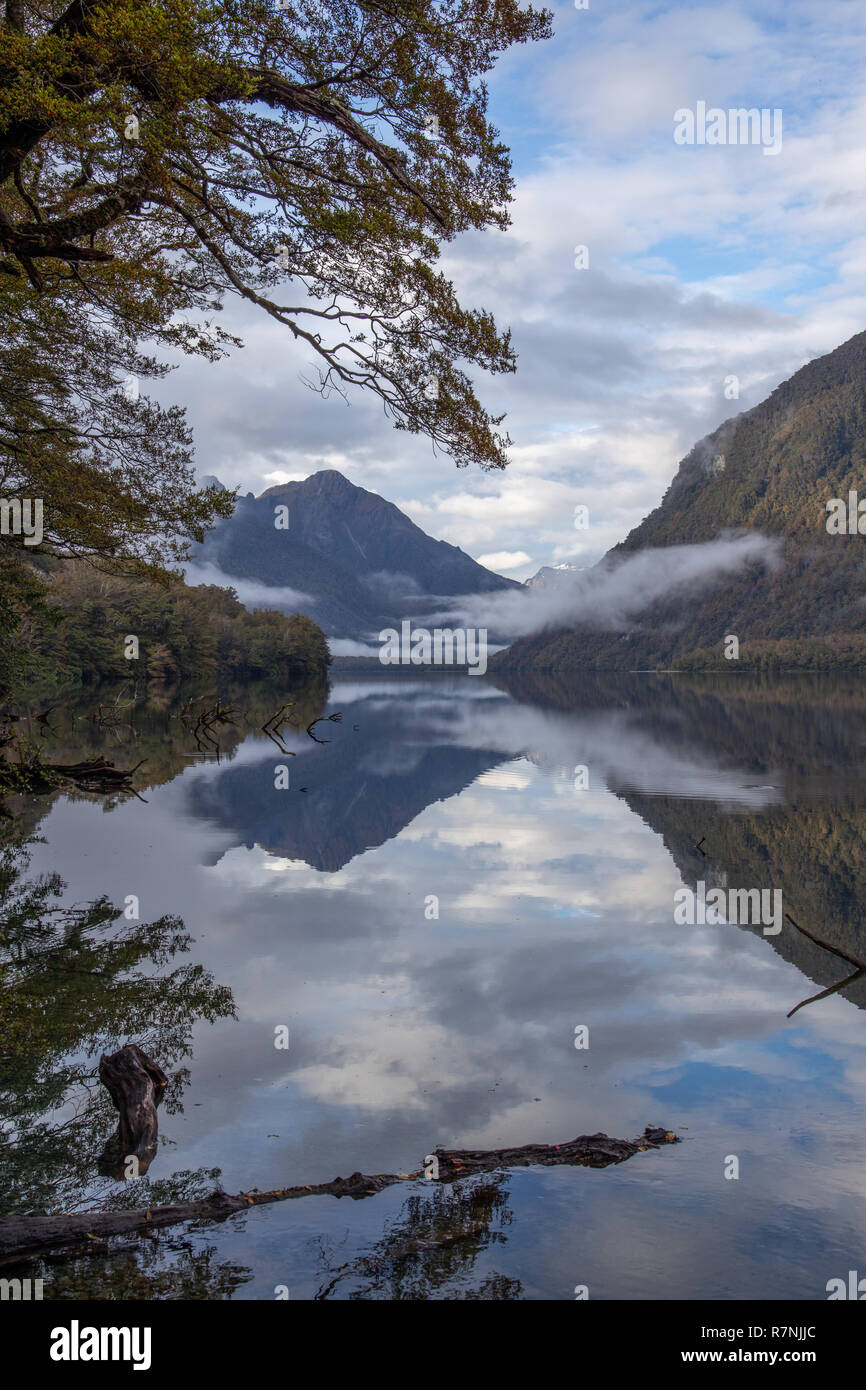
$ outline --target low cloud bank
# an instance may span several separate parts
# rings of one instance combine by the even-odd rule
[[[213,585],[232,588],[243,605],[250,610],[265,609],[294,612],[308,608],[312,602],[308,595],[287,587],[271,586],[255,581],[224,573],[215,565],[208,563],[186,565],[185,570],[185,580],[188,585]]]
[[[377,644],[349,639],[328,637],[329,647],[333,657],[377,657],[381,649],[381,644]]]
[[[551,628],[593,627],[614,631],[629,627],[638,615],[659,600],[681,593],[702,591],[756,563],[773,569],[781,562],[781,541],[755,533],[739,536],[723,537],[705,543],[643,550],[625,558],[607,559],[575,576],[574,583],[551,589],[536,588],[457,598],[436,620],[445,623],[487,628],[512,640]]]

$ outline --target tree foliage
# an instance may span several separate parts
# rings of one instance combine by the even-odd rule
[[[160,378],[165,349],[216,359],[236,341],[214,319],[229,294],[253,304],[305,344],[317,366],[320,390],[366,388],[379,396],[398,428],[424,433],[462,464],[503,467],[508,440],[478,400],[467,368],[513,371],[513,350],[487,311],[464,309],[436,262],[442,243],[471,228],[505,227],[511,184],[507,151],[486,116],[485,73],[503,49],[547,34],[548,16],[511,0],[232,0],[218,5],[193,0],[7,0],[0,35],[0,396],[0,490],[45,499],[46,539],[65,552],[137,557],[151,563],[183,554],[184,542],[231,509],[232,495],[192,487],[191,442],[182,411],[124,395],[124,378]]]
[[[51,617],[33,625],[31,647],[56,683],[86,684],[135,677],[164,682],[217,675],[227,680],[278,679],[293,686],[326,681],[330,655],[325,635],[313,621],[300,613],[289,616],[270,610],[246,611],[231,588],[186,585],[177,580],[164,584],[100,573],[82,562],[65,562],[55,574],[50,591]],[[139,658],[132,662],[124,656],[124,634],[135,634],[139,640]]]

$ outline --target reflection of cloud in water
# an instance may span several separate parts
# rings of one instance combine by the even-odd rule
[[[374,706],[381,703],[381,707],[392,706],[395,698],[401,702],[407,699],[418,700],[422,706],[445,705],[454,695],[458,695],[461,703],[470,701],[503,700],[502,693],[494,687],[476,679],[462,678],[458,680],[445,676],[414,680],[410,678],[389,679],[377,676],[370,681],[343,679],[338,671],[332,687],[331,702],[337,708],[341,702],[352,703],[363,701]]]
[[[659,795],[709,799],[726,806],[758,807],[781,803],[783,796],[774,773],[772,783],[756,781],[746,768],[722,767],[706,751],[680,747],[646,722],[646,711],[541,711],[503,698],[480,711],[471,703],[444,702],[429,698],[423,703],[427,728],[465,747],[494,749],[512,755],[517,747],[542,766],[571,775],[578,764],[588,767],[591,787],[602,783],[610,788],[632,789]]]
[[[627,1138],[653,1122],[683,1130],[689,1142],[660,1162],[651,1156],[620,1174],[511,1177],[518,1210],[524,1183],[542,1184],[551,1204],[526,1215],[523,1253],[546,1288],[562,1240],[573,1262],[591,1245],[600,1289],[631,1296],[733,1287],[767,1259],[799,1298],[815,1283],[813,1241],[787,1219],[794,1208],[821,1232],[822,1251],[844,1243],[866,1193],[850,1116],[866,1099],[866,1035],[861,1014],[839,996],[786,1024],[784,1013],[805,993],[802,974],[765,940],[735,927],[689,928],[673,924],[673,894],[682,880],[660,836],[604,785],[634,779],[667,795],[704,797],[732,810],[780,804],[780,793],[745,784],[784,781],[728,766],[674,724],[655,734],[650,714],[640,709],[563,713],[520,706],[491,688],[481,701],[468,681],[466,696],[427,687],[411,700],[402,685],[390,705],[380,686],[365,698],[384,705],[379,757],[411,760],[425,746],[491,750],[503,759],[458,794],[426,805],[393,839],[325,874],[292,855],[268,854],[191,812],[183,779],[105,814],[97,806],[58,801],[43,827],[42,863],[69,878],[71,897],[83,900],[97,887],[117,900],[144,885],[147,915],[173,911],[185,917],[201,960],[233,989],[241,1019],[198,1030],[189,1104],[168,1131],[177,1168],[219,1162],[227,1189],[333,1178],[336,1172],[408,1170],[438,1143],[486,1146],[561,1139],[601,1129]],[[725,1196],[720,1154],[749,1155],[749,1180],[724,1207],[726,1236],[715,1234]],[[556,1192],[583,1193],[580,1248],[564,1233]],[[581,761],[590,767],[591,793],[574,792],[570,772]],[[667,1231],[676,1257],[650,1258],[648,1247]],[[761,1248],[760,1234],[769,1212],[784,1236]],[[291,1051],[273,1049],[274,1026],[290,1025]],[[590,1027],[589,1052],[573,1048],[576,1024]],[[234,764],[196,772],[218,783]],[[439,898],[439,918],[424,917],[429,895]],[[347,713],[339,735],[348,746],[352,725]],[[628,1274],[615,1266],[629,1250]]]

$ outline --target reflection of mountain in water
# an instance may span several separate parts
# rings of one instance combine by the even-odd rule
[[[342,723],[320,723],[313,732],[329,743],[300,745],[296,757],[285,758],[271,745],[262,745],[261,759],[252,764],[226,766],[215,779],[195,782],[190,793],[193,811],[234,832],[247,847],[258,845],[273,854],[304,861],[320,871],[337,871],[356,856],[395,837],[430,804],[452,797],[466,788],[483,772],[505,760],[501,752],[454,746],[441,734],[432,738],[423,718],[424,707],[393,697],[386,700],[370,699],[338,703]],[[275,789],[275,767],[282,764],[289,768],[290,789]]]
[[[784,910],[809,931],[861,960],[866,960],[866,756],[866,698],[857,686],[797,679],[786,685],[733,678],[701,686],[681,679],[589,678],[566,685],[554,678],[508,685],[514,697],[584,717],[599,706],[629,709],[636,723],[673,757],[687,749],[721,769],[739,768],[753,785],[771,785],[776,793],[756,808],[731,803],[720,782],[717,797],[648,794],[640,788],[640,767],[633,778],[608,779],[608,784],[663,840],[686,884],[694,888],[698,880],[730,887],[782,889]],[[853,967],[808,940],[785,920],[780,935],[765,937],[775,951],[822,987],[850,975]],[[852,1002],[866,1008],[866,979],[841,992]],[[742,928],[762,936],[760,925]]]
[[[743,888],[782,888],[784,909],[819,937],[861,959],[866,958],[866,929],[860,923],[866,896],[866,785],[862,777],[866,744],[866,703],[860,691],[835,684],[831,698],[816,682],[800,680],[787,687],[735,679],[702,687],[686,679],[590,676],[564,685],[550,679],[507,681],[511,697],[529,716],[529,723],[498,725],[496,698],[476,707],[473,737],[459,728],[460,700],[449,706],[439,693],[367,691],[367,698],[337,701],[343,723],[316,726],[327,744],[297,743],[298,756],[286,759],[264,743],[256,763],[233,763],[191,785],[192,810],[228,829],[243,843],[329,872],[394,837],[429,805],[459,793],[485,771],[526,753],[519,734],[540,729],[532,712],[555,713],[556,741],[537,762],[559,766],[572,748],[585,748],[596,786],[600,776],[663,840],[685,882],[694,887],[698,879]],[[805,938],[786,921],[779,936],[765,937],[777,953],[823,987],[851,973],[845,963]],[[282,762],[290,769],[290,790],[275,790],[275,768]],[[866,980],[843,991],[853,1002],[866,1007]]]
[[[805,805],[768,808],[759,815],[729,815],[712,804],[619,793],[634,812],[661,835],[685,883],[694,889],[697,880],[734,887],[782,889],[784,911],[817,936],[861,960],[866,960],[866,931],[863,920],[866,891],[866,856],[864,850],[866,807]],[[809,941],[785,919],[781,933],[766,938],[776,952],[823,988],[851,974],[854,967]],[[866,1007],[866,979],[841,992],[860,1007]],[[705,859],[694,846],[703,836]],[[762,927],[755,925],[742,928],[762,936]],[[712,927],[688,929],[712,931]]]

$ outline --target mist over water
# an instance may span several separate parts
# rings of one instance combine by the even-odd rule
[[[704,543],[642,550],[631,555],[608,557],[592,568],[584,570],[559,585],[464,597],[443,616],[458,618],[468,626],[484,624],[497,632],[508,633],[512,639],[554,628],[587,626],[613,632],[626,626],[658,600],[685,592],[703,592],[754,563],[772,569],[780,563],[781,545],[778,540],[755,532],[735,537],[724,537]]]

